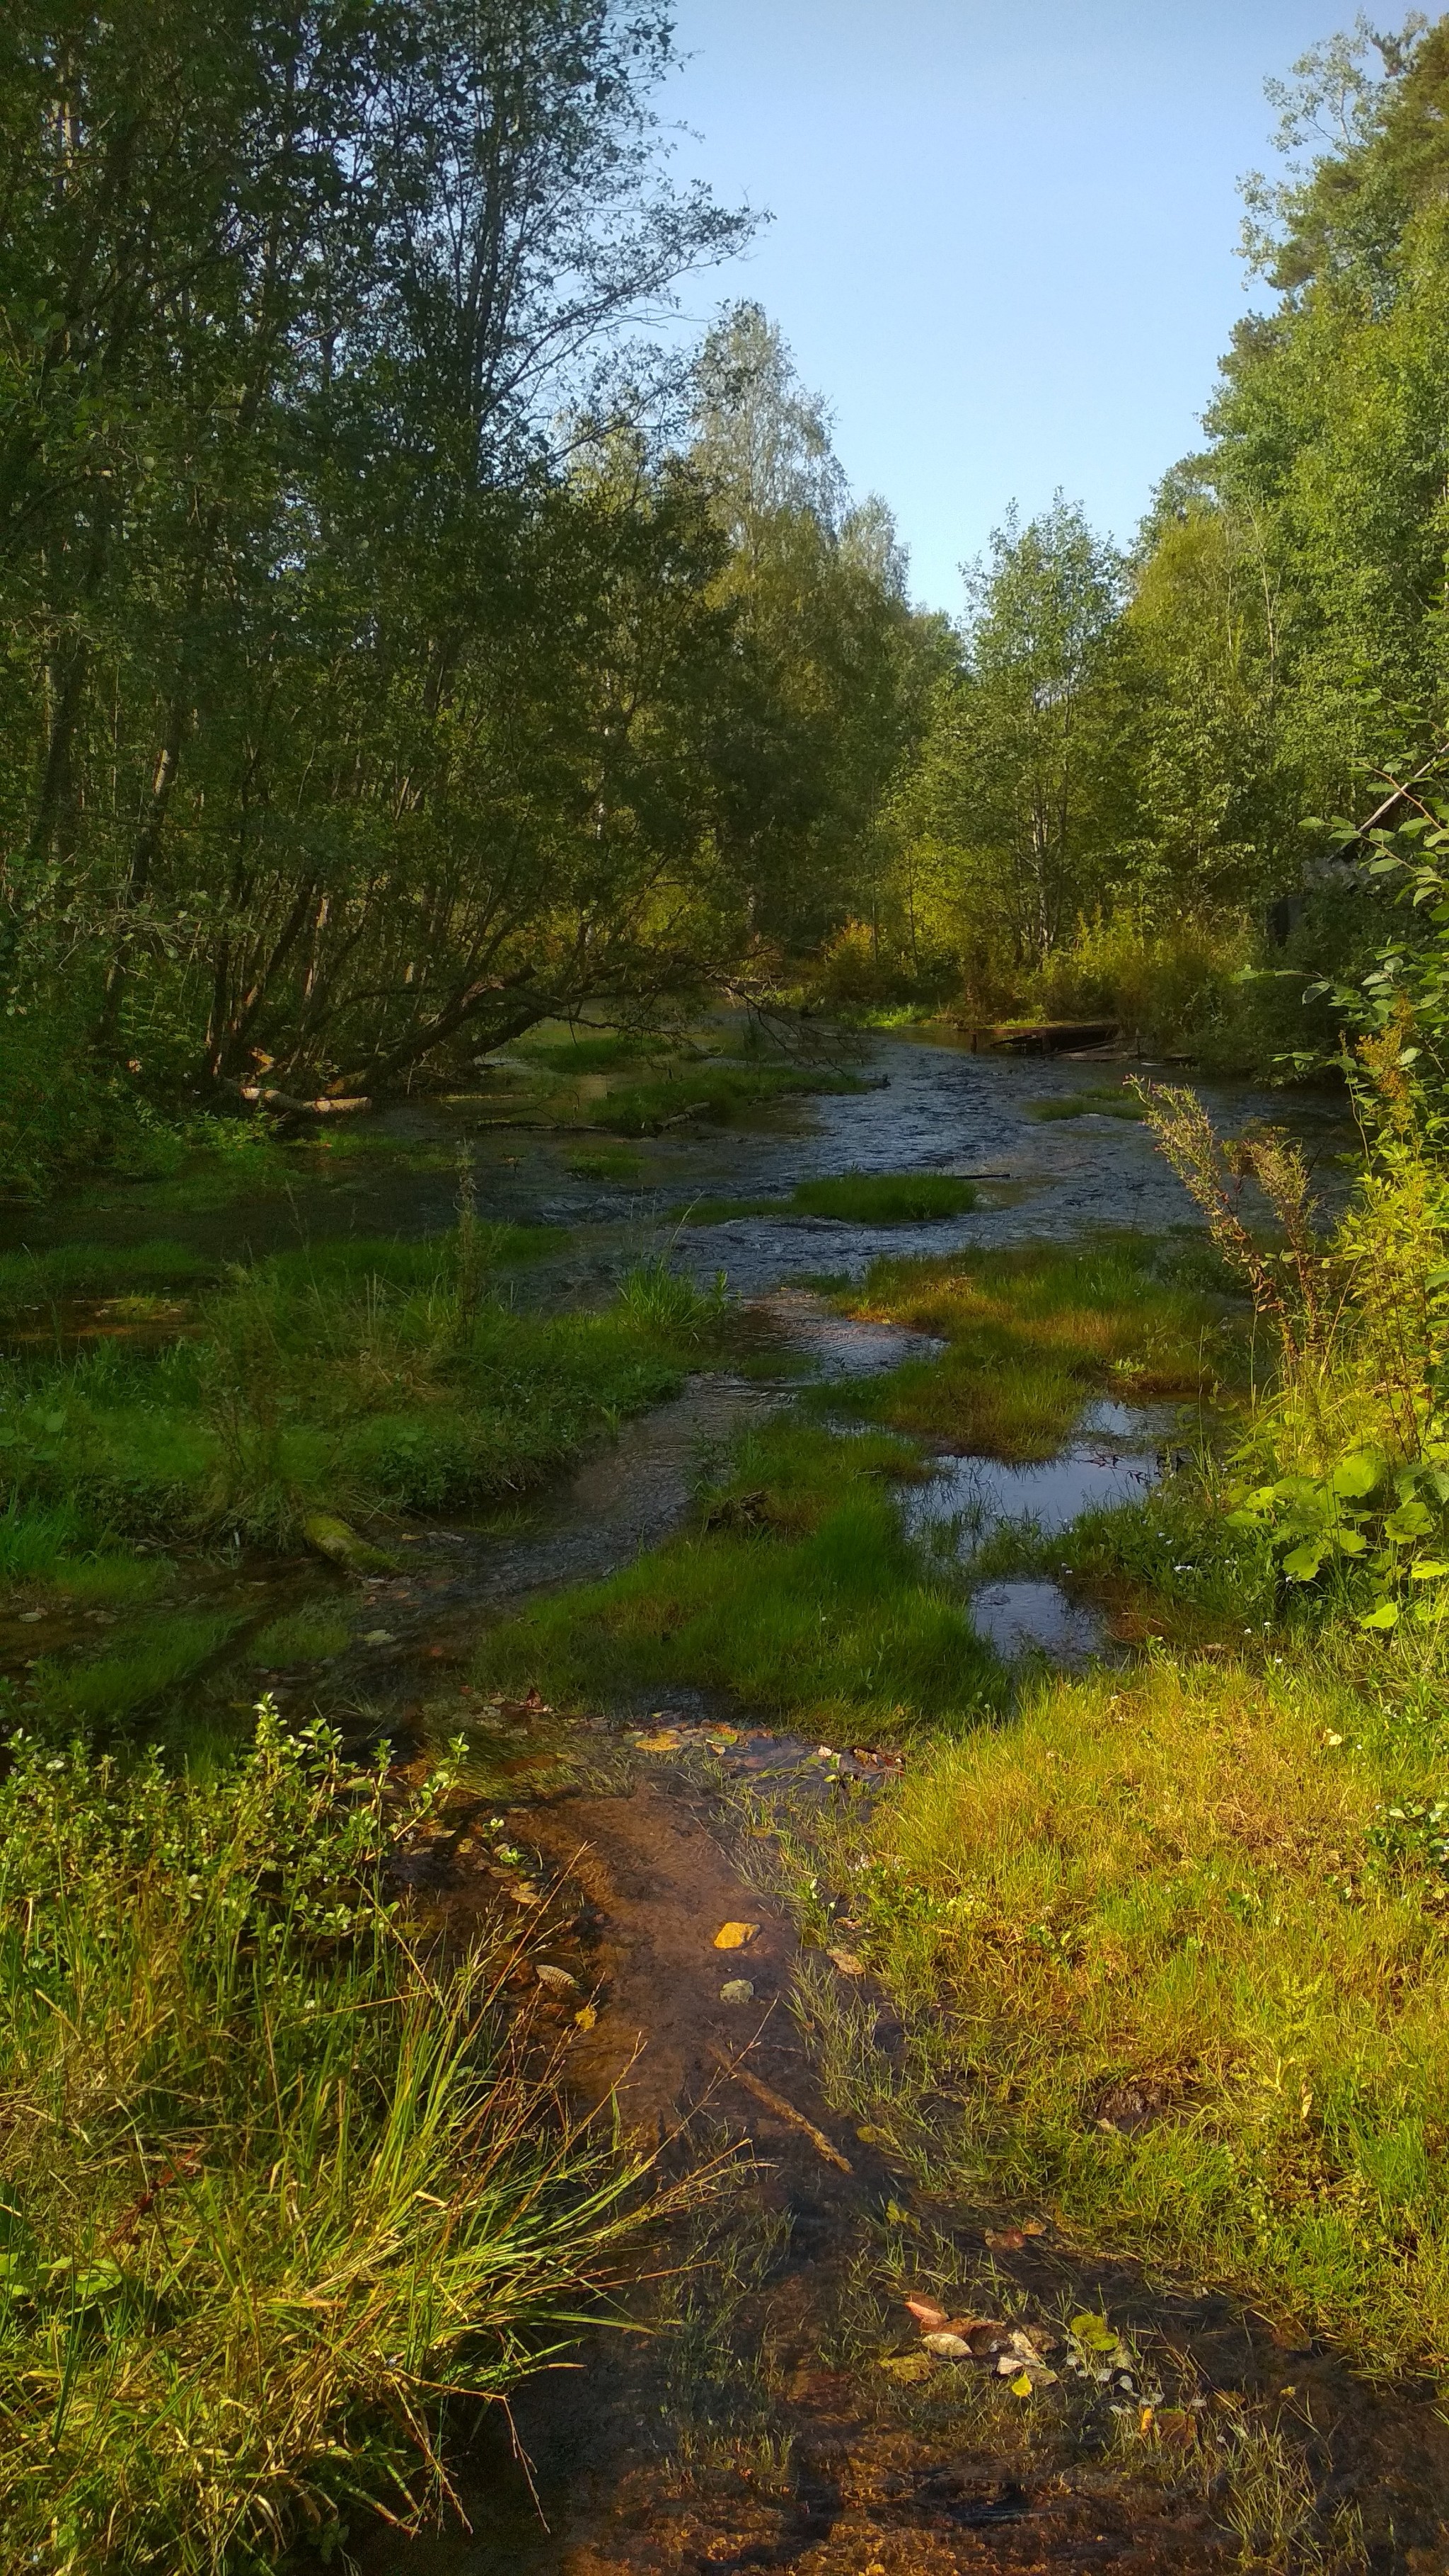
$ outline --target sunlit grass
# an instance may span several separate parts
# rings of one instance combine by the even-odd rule
[[[264,1712],[257,1750],[203,1778],[169,1779],[150,1765],[123,1775],[75,1756],[22,1750],[0,1785],[0,2229],[5,2304],[0,2329],[0,2524],[6,2565],[50,2576],[217,2576],[277,2565],[301,2536],[330,2560],[349,2520],[374,2500],[408,2520],[412,2493],[426,2502],[449,2392],[501,2397],[535,2357],[568,2341],[641,2214],[633,2164],[579,2135],[553,2096],[546,2048],[531,2052],[503,2009],[511,1950],[484,1925],[446,1973],[387,1901],[383,1860],[419,1803],[348,1772],[327,1740],[289,1741]]]
[[[1449,1877],[1424,1810],[1441,1783],[1437,1746],[1394,1735],[1325,1670],[1262,1679],[1242,1669],[1157,1661],[1141,1671],[1045,1684],[1014,1722],[938,1748],[912,1770],[850,1875],[861,1940],[901,2001],[930,2022],[935,2073],[962,2105],[954,2141],[934,2147],[936,2188],[956,2165],[1033,2204],[1046,2201],[1072,2232],[1198,2277],[1234,2284],[1282,2315],[1333,2333],[1379,2365],[1422,2359],[1449,2374],[1449,2182],[1438,2147],[1449,2122]]]
[[[1035,1245],[1007,1251],[964,1250],[937,1261],[878,1261],[861,1289],[838,1292],[850,1312],[939,1337],[948,1345],[941,1358],[907,1362],[893,1372],[855,1387],[851,1402],[871,1419],[972,1452],[1026,1460],[1050,1456],[1067,1436],[1086,1397],[1095,1390],[1142,1398],[1211,1398],[1223,1381],[1242,1372],[1241,1308],[1160,1268],[1151,1242],[1122,1236],[1084,1246]]]

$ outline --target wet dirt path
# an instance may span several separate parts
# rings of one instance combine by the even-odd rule
[[[1375,2394],[1323,2348],[1298,2345],[1227,2300],[1145,2279],[1134,2267],[1082,2257],[1038,2219],[942,2200],[882,2154],[820,2086],[810,2000],[830,1978],[887,2067],[900,2065],[904,2035],[888,2001],[828,1953],[808,1952],[770,1885],[738,1786],[762,1776],[795,1803],[871,1793],[868,1772],[822,1771],[802,1740],[759,1733],[739,1745],[736,1787],[674,1753],[643,1757],[617,1789],[569,1788],[510,1809],[506,1821],[542,1897],[532,1955],[575,1980],[551,2011],[565,2030],[583,1996],[598,2019],[568,2041],[569,2087],[580,2106],[618,2098],[624,2129],[658,2147],[666,2178],[696,2159],[728,2156],[734,2169],[713,2236],[676,2224],[657,2257],[675,2279],[634,2306],[652,2333],[596,2332],[567,2369],[543,2372],[477,2431],[455,2461],[459,2509],[417,2540],[375,2530],[357,2550],[361,2576],[684,2576],[780,2568],[799,2576],[981,2576],[981,2571],[1142,2570],[1378,2566],[1437,2576],[1449,2555],[1449,2429],[1427,2393]],[[1108,2316],[1131,2350],[1132,2381],[1061,2387],[1023,2407],[992,2373],[1001,2338],[1026,2330],[1061,2373],[1064,2317],[1081,2308]],[[1244,2461],[1301,2514],[1307,2476],[1322,2515],[1347,2517],[1344,2552],[1253,2548],[1228,2473]],[[1001,2322],[963,2358],[912,2376],[921,2331],[903,2303],[945,2270],[956,2286],[953,2309]],[[1135,2427],[1146,2400],[1183,2436],[1144,2478],[1113,2459],[1114,2421]],[[471,1875],[467,1838],[441,1876],[455,1903],[491,1901]],[[743,1948],[715,1947],[723,1925],[754,1926]]]

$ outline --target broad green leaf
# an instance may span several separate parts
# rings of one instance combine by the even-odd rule
[[[1390,1599],[1382,1603],[1373,1611],[1362,1616],[1357,1623],[1364,1629],[1390,1630],[1397,1625],[1400,1615],[1399,1605]]]
[[[1357,1451],[1343,1458],[1333,1470],[1331,1481],[1333,1493],[1345,1498],[1361,1498],[1370,1495],[1381,1479],[1383,1469],[1381,1459],[1373,1452]]]

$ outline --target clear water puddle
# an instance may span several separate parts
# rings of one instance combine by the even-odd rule
[[[968,1568],[985,1539],[1005,1525],[1018,1525],[1038,1538],[1059,1535],[1086,1512],[1114,1509],[1137,1502],[1161,1480],[1165,1448],[1177,1418],[1173,1407],[1136,1407],[1105,1398],[1084,1409],[1073,1439],[1053,1459],[1022,1466],[979,1455],[941,1456],[928,1480],[901,1493],[901,1515],[908,1533]],[[1073,1600],[1057,1582],[1039,1578],[984,1581],[970,1593],[971,1615],[979,1634],[1010,1664],[1038,1654],[1065,1668],[1077,1667],[1108,1646],[1107,1625],[1095,1610]]]
[[[1009,1665],[1042,1655],[1062,1670],[1075,1670],[1109,1651],[1108,1627],[1101,1614],[1090,1606],[1072,1601],[1057,1583],[1046,1579],[990,1582],[976,1587],[970,1595],[970,1617],[977,1634]]]

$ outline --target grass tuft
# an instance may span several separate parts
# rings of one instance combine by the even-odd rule
[[[1090,1116],[1105,1116],[1139,1123],[1146,1116],[1141,1102],[1134,1093],[1123,1088],[1105,1089],[1092,1088],[1063,1095],[1053,1095],[1027,1103],[1027,1115],[1039,1123],[1068,1121]]]
[[[264,1702],[254,1749],[206,1778],[169,1779],[154,1761],[128,1774],[19,1743],[0,1789],[0,2521],[5,2563],[51,2576],[237,2576],[270,2568],[304,2534],[329,2558],[355,2509],[375,2501],[411,2520],[409,2484],[426,2502],[448,2395],[501,2396],[538,2355],[566,2341],[636,2218],[635,2167],[589,2144],[556,2108],[548,2078],[530,2079],[499,2007],[513,1953],[484,1935],[446,1975],[422,1953],[385,1895],[385,1858],[413,1810],[373,1777],[351,1774],[325,1733],[289,1739]]]
[[[680,1221],[696,1226],[722,1223],[750,1215],[798,1214],[869,1225],[918,1223],[952,1218],[976,1206],[978,1193],[970,1182],[947,1175],[926,1173],[874,1174],[853,1172],[799,1182],[788,1200],[704,1198],[678,1211]]]
[[[840,1291],[851,1312],[937,1336],[948,1345],[941,1359],[914,1361],[852,1390],[852,1404],[869,1419],[970,1452],[1028,1460],[1050,1457],[1068,1435],[1088,1392],[1104,1389],[1135,1397],[1208,1397],[1241,1374],[1244,1341],[1240,1307],[1163,1264],[1145,1238],[1117,1237],[1082,1246],[1035,1245],[1007,1251],[964,1250],[939,1261],[876,1262],[861,1290]]]

